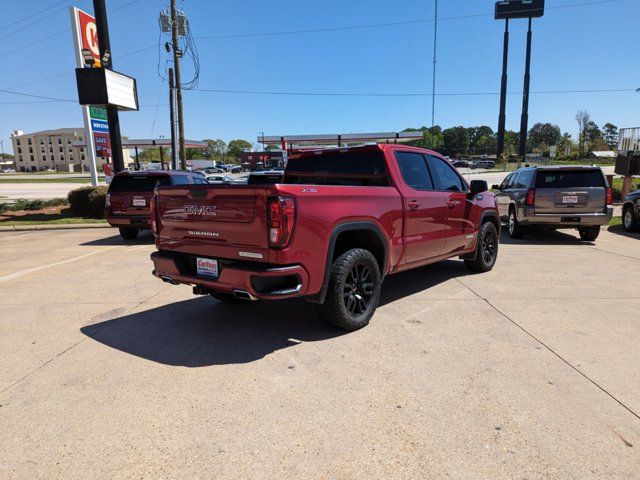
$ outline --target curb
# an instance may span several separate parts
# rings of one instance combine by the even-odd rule
[[[13,231],[56,230],[79,229],[106,228],[111,228],[109,224],[105,223],[103,224],[98,223],[94,224],[55,224],[49,225],[45,224],[37,225],[28,225],[22,226],[18,225],[6,226],[0,226],[0,232],[7,231]]]

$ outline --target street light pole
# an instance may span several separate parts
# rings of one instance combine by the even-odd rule
[[[102,68],[111,69],[113,56],[111,55],[108,24],[105,0],[93,0],[98,42],[101,60],[102,64]],[[124,168],[124,161],[122,149],[122,144],[118,111],[116,106],[107,106],[107,119],[109,126],[109,132],[111,147],[114,173],[121,172]],[[107,56],[104,52],[108,52]]]
[[[497,138],[497,154],[498,160],[504,151],[506,120],[506,96],[508,75],[507,74],[509,35],[509,19],[505,19],[505,28],[503,44],[503,57],[502,70],[499,113],[499,116]]]
[[[532,19],[530,16],[528,22],[527,40],[526,49],[526,58],[524,80],[523,97],[521,121],[520,134],[519,155],[523,161],[525,159],[527,138],[528,122],[528,109],[529,97],[530,75],[531,44],[532,34],[531,27]]]

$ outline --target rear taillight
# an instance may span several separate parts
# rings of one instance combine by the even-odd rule
[[[535,189],[529,189],[527,192],[525,203],[526,206],[534,206],[535,202]]]
[[[156,212],[156,196],[154,192],[154,194],[150,200],[150,210],[151,226],[153,235],[156,236],[158,235],[157,219]]]
[[[270,246],[275,247],[284,247],[288,244],[293,228],[295,217],[295,203],[293,198],[285,197],[271,197],[268,201],[268,237]]]
[[[606,189],[606,200],[605,204],[608,205],[612,205],[613,203],[612,192],[612,188],[608,187]]]
[[[108,208],[111,206],[110,199],[110,193],[107,193],[105,197],[105,207]]]

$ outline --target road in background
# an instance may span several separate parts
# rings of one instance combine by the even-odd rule
[[[70,190],[86,186],[90,184],[76,183],[10,183],[0,182],[0,201],[4,199],[14,200],[19,198],[32,199],[46,199],[66,197]],[[482,171],[463,168],[459,170],[467,180],[478,179],[486,180],[490,188],[494,184],[500,184],[509,172],[497,172],[490,170],[484,170]],[[72,175],[76,178],[89,177],[85,174],[76,174],[60,175],[53,174],[49,175],[42,175],[38,178],[68,178]],[[29,178],[29,175],[3,175],[0,179],[23,177]],[[603,170],[605,174],[613,174],[614,166],[605,166]],[[223,174],[233,177],[241,176],[244,174]]]

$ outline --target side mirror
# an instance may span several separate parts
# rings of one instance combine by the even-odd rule
[[[493,186],[492,184],[492,189],[495,190],[500,190],[500,185],[496,184],[494,184]]]
[[[476,195],[476,194],[488,191],[488,185],[486,181],[484,180],[472,180],[470,184],[470,194],[472,195]]]

